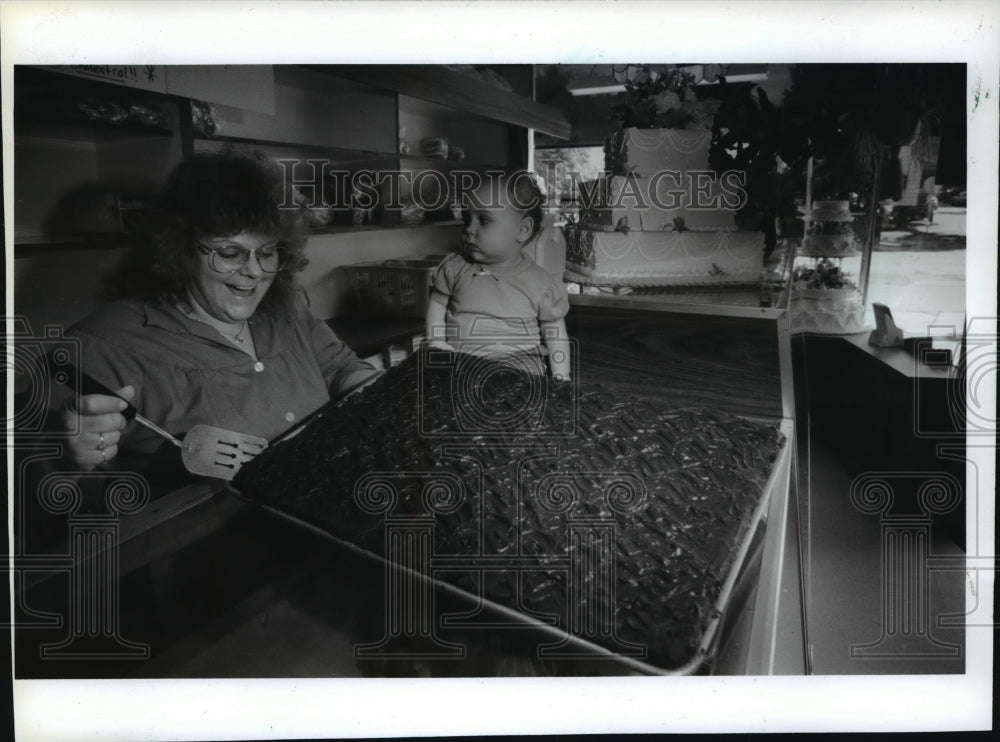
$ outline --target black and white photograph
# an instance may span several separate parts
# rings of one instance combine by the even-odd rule
[[[252,739],[615,732],[985,731],[993,727],[992,687],[997,348],[998,12],[990,3],[450,3],[9,3],[2,7],[7,557],[13,734],[20,740]]]

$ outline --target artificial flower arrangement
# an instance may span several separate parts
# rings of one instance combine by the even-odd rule
[[[693,85],[695,77],[678,66],[661,74],[647,66],[641,66],[625,80],[626,98],[625,103],[613,107],[612,113],[619,120],[622,127],[685,129],[692,130],[711,129],[721,102],[717,100],[699,100],[695,94]]]
[[[857,288],[848,274],[844,273],[833,260],[826,258],[820,258],[814,267],[799,266],[793,270],[793,285],[796,290],[809,289],[840,289]]]

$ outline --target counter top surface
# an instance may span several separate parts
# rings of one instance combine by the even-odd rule
[[[697,405],[720,408],[739,415],[772,419],[782,418],[780,364],[776,323],[753,317],[643,311],[642,306],[573,305],[567,318],[567,330],[573,342],[577,380],[610,386],[627,393],[656,398],[682,406]],[[374,354],[387,345],[404,343],[423,330],[423,319],[351,316],[326,320],[335,333],[360,355]]]
[[[776,318],[786,312],[781,306],[761,307],[761,292],[759,287],[741,288],[737,287],[716,290],[638,291],[620,294],[608,293],[593,293],[571,294],[569,298],[571,305],[615,308],[632,308],[650,311],[767,318]]]
[[[920,379],[933,379],[946,380],[957,379],[959,375],[955,366],[929,366],[921,362],[918,356],[902,348],[885,348],[871,345],[868,341],[870,332],[839,336],[847,343],[877,359],[895,371],[909,378]]]
[[[339,338],[361,356],[371,355],[380,351],[386,346],[404,342],[423,332],[425,323],[423,319],[417,318],[379,317],[359,315],[350,315],[326,320],[327,324]]]

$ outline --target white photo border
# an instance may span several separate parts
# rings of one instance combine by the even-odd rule
[[[916,2],[480,2],[4,2],[0,7],[3,109],[5,245],[13,245],[12,64],[121,63],[503,63],[665,61],[776,62],[967,62],[971,86],[980,91],[980,104],[969,117],[968,262],[968,315],[996,315],[998,26],[998,5],[987,2]],[[482,734],[633,732],[911,731],[988,729],[992,718],[992,631],[968,631],[964,676],[734,677],[586,679],[314,680],[13,681],[18,739],[207,739],[406,736]],[[978,544],[993,544],[994,502],[981,502]],[[979,451],[982,482],[995,482],[992,451]],[[6,250],[6,316],[12,316],[12,256]],[[980,600],[993,600],[992,574],[980,583]]]

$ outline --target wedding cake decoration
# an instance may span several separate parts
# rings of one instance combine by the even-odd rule
[[[802,245],[801,255],[811,257],[851,257],[859,255],[856,246],[853,228],[853,217],[850,212],[848,201],[817,201],[812,204],[809,228]]]
[[[864,304],[855,276],[844,266],[844,259],[860,256],[852,225],[853,220],[848,201],[814,201],[806,218],[808,226],[793,271],[789,310],[791,331],[824,334],[855,334],[866,330]]]
[[[720,174],[710,167],[711,127],[719,102],[696,99],[691,84],[692,76],[676,68],[665,74],[651,73],[647,80],[628,83],[628,104],[618,109],[623,127],[605,140],[605,176],[580,184],[580,223],[567,229],[567,278],[583,283],[628,286],[715,286],[759,283],[763,264],[764,233],[737,229],[735,214],[745,201],[745,173],[730,171]]]

